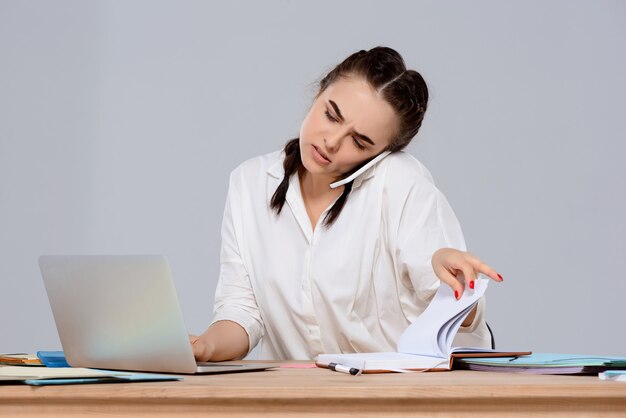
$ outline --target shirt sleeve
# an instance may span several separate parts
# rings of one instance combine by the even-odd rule
[[[241,236],[240,229],[236,227],[238,219],[237,215],[241,207],[238,196],[238,188],[235,181],[236,175],[234,171],[231,177],[223,218],[221,234],[222,240],[220,258],[220,271],[215,296],[213,323],[224,320],[229,320],[241,325],[249,336],[249,352],[257,345],[264,333],[264,326],[245,264],[242,257],[239,244]]]
[[[397,267],[404,285],[412,288],[410,294],[413,304],[417,304],[417,310],[420,314],[429,304],[439,286],[443,285],[432,268],[431,260],[434,252],[443,247],[455,248],[462,251],[466,251],[465,240],[459,223],[446,197],[427,179],[413,183],[406,195],[399,222],[397,243]],[[453,346],[490,347],[490,334],[486,326],[484,317],[485,303],[484,296],[479,302],[475,319],[469,327],[461,327],[453,342]]]

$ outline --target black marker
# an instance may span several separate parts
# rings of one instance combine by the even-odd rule
[[[354,375],[352,376],[359,374],[359,369],[353,368],[348,367],[343,365],[332,362],[328,364],[329,369],[333,371],[339,372],[347,374]]]

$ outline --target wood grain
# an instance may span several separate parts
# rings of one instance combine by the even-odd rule
[[[432,373],[386,374],[351,376],[323,369],[302,369],[280,368],[271,371],[220,375],[190,376],[179,382],[162,382],[35,387],[0,385],[0,416],[190,416],[317,416],[332,413],[336,416],[593,416],[626,416],[626,383],[600,381],[596,376],[542,376],[464,371]]]

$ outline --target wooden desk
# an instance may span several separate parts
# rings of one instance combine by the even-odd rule
[[[364,375],[356,377],[323,369],[299,369],[281,368],[272,371],[222,375],[189,376],[179,382],[112,384],[34,387],[0,385],[0,417],[21,416],[156,416],[290,416],[294,417],[323,416],[333,413],[337,416],[467,416],[471,417],[496,416],[626,416],[626,383],[601,381],[595,376],[541,376],[462,371],[426,373]]]

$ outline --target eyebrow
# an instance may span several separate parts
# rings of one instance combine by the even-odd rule
[[[329,102],[333,108],[337,115],[341,121],[345,121],[345,120],[338,106],[334,101],[329,99]],[[372,145],[375,145],[374,141],[373,141],[367,136],[358,132],[354,131],[354,134],[361,139],[366,142],[367,142]]]

